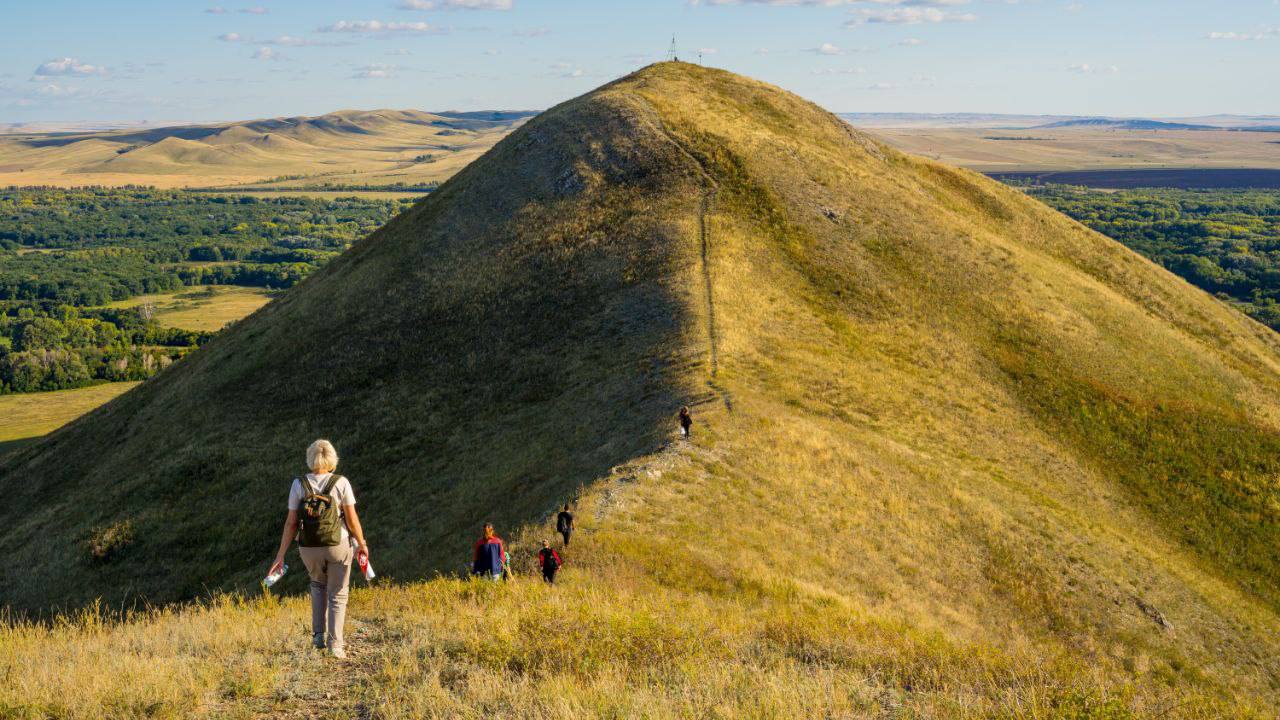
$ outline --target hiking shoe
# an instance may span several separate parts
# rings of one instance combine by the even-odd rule
[[[346,653],[344,649],[340,647],[335,647],[330,649],[331,655],[335,658],[342,659],[346,658]]]
[[[314,633],[312,643],[315,649],[322,650],[326,648],[325,633]]]

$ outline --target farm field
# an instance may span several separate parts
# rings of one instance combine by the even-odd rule
[[[1024,128],[1011,130],[987,128],[877,127],[870,131],[898,149],[939,161],[985,172],[1072,170],[1126,168],[1280,168],[1280,132],[1153,130],[1103,130],[1076,128]]]
[[[82,388],[47,392],[0,395],[0,453],[4,452],[11,444],[40,437],[54,430],[137,386],[140,382],[117,382],[100,384]]]
[[[1134,168],[1062,171],[1022,172],[992,172],[991,176],[1001,181],[1020,183],[1075,185],[1106,189],[1161,188],[1196,189],[1280,189],[1280,169],[1252,168]]]
[[[176,292],[144,295],[108,304],[107,308],[134,308],[150,304],[154,309],[154,318],[161,326],[194,331],[218,331],[229,323],[242,319],[270,301],[273,292],[264,288],[225,286],[207,286],[202,288],[191,288]]]

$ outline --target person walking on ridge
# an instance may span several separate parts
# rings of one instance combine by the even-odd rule
[[[550,584],[554,584],[556,573],[562,564],[562,561],[554,549],[550,545],[550,541],[543,539],[543,546],[539,554],[539,559],[544,581]]]
[[[690,411],[688,406],[683,406],[679,412],[678,419],[682,437],[687,440],[690,436],[690,430],[693,423]]]
[[[492,523],[485,523],[482,537],[475,543],[473,557],[473,575],[481,576],[496,581],[502,579],[505,563],[506,551],[502,539],[496,535]]]
[[[286,552],[296,536],[301,557],[310,577],[313,646],[318,649],[328,648],[333,657],[345,658],[344,629],[348,590],[353,559],[367,560],[369,551],[355,506],[356,500],[349,480],[335,473],[338,462],[336,450],[328,440],[318,439],[307,448],[306,461],[312,472],[293,480],[288,497],[288,510],[277,555],[270,572],[282,571]],[[357,546],[353,551],[351,537]]]
[[[566,503],[557,517],[557,531],[563,536],[563,545],[567,547],[570,541],[570,537],[574,529],[574,517],[570,509],[570,505]]]

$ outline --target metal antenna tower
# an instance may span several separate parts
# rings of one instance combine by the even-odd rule
[[[666,60],[670,62],[674,61],[678,61],[676,39],[674,33],[667,53]]]

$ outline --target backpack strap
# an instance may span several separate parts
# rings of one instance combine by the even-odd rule
[[[331,473],[321,493],[331,498],[331,500],[337,507],[339,518],[345,527],[345,512],[343,508],[331,494],[336,484],[344,478],[336,473]]]

